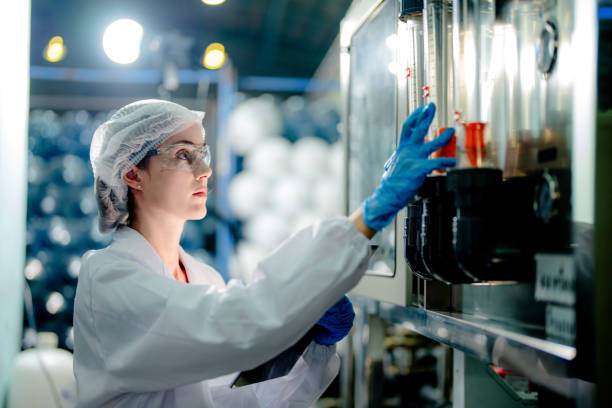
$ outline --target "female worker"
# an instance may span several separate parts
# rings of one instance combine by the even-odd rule
[[[106,248],[84,254],[76,295],[74,322],[74,367],[78,388],[79,407],[201,407],[310,406],[336,376],[340,365],[333,344],[348,333],[354,316],[348,299],[341,297],[361,279],[368,262],[368,239],[392,220],[398,210],[405,206],[430,171],[454,165],[454,159],[426,159],[431,153],[449,142],[451,131],[429,143],[423,141],[435,112],[434,105],[417,109],[404,124],[399,145],[387,164],[379,187],[353,215],[323,221],[294,234],[259,265],[248,285],[234,280],[226,284],[214,269],[195,260],[178,245],[185,221],[206,216],[207,184],[212,174],[202,123],[203,114],[164,100],[144,100],[123,107],[96,130],[90,149],[102,230],[115,232],[113,243]],[[230,389],[231,374],[260,365],[298,341],[318,320],[323,329],[312,341],[288,375],[248,386]]]

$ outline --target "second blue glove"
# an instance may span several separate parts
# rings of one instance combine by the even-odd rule
[[[317,332],[313,340],[318,344],[327,345],[331,345],[336,343],[346,336],[350,331],[352,327],[355,315],[352,304],[346,295],[341,300],[327,310],[318,322],[316,326]]]

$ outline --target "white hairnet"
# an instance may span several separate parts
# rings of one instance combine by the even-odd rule
[[[94,133],[90,150],[90,157],[95,180],[95,190],[98,203],[100,228],[102,232],[113,231],[119,224],[125,224],[128,218],[128,189],[123,179],[124,174],[143,159],[148,151],[157,147],[170,137],[196,123],[201,123],[205,112],[193,111],[172,102],[152,99],[138,101],[124,106],[112,115],[110,119],[99,126]]]

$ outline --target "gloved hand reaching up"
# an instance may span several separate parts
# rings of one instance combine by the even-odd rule
[[[355,314],[351,303],[346,295],[341,300],[327,310],[315,326],[316,333],[313,339],[316,343],[324,345],[331,345],[336,343],[347,335],[352,327]]]
[[[435,113],[435,105],[431,103],[425,107],[419,107],[410,115],[403,125],[398,147],[386,163],[380,184],[372,195],[363,202],[363,219],[366,225],[373,230],[380,231],[393,219],[398,211],[407,205],[423,182],[427,174],[436,169],[441,169],[454,166],[456,162],[454,158],[444,158],[428,159],[430,154],[440,149],[450,141],[454,133],[454,129],[448,129],[432,141],[425,144],[424,140]]]

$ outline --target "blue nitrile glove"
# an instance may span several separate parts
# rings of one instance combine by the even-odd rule
[[[372,195],[363,202],[363,218],[366,225],[373,230],[380,231],[392,221],[398,211],[407,205],[423,182],[427,174],[434,170],[454,166],[456,162],[455,158],[444,158],[428,159],[429,155],[438,150],[448,143],[454,134],[454,129],[450,128],[432,141],[424,144],[424,140],[435,113],[435,105],[431,103],[425,107],[418,107],[407,119],[403,125],[398,147],[386,163],[380,184]]]
[[[327,310],[321,318],[316,324],[317,332],[313,339],[316,343],[324,345],[333,345],[339,341],[347,335],[352,327],[355,315],[352,304],[346,295],[341,300]]]

